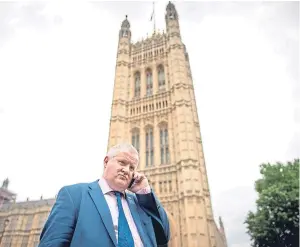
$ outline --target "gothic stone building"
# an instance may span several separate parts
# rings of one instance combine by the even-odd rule
[[[52,199],[44,200],[42,197],[40,200],[36,201],[15,202],[16,195],[8,190],[8,179],[6,179],[0,189],[0,247],[34,247],[38,246],[40,233],[50,211],[56,199]]]
[[[118,143],[125,142],[131,142],[138,150],[140,154],[140,162],[139,169],[147,175],[153,188],[167,211],[170,220],[171,232],[171,239],[169,247],[227,247],[223,224],[220,219],[220,229],[216,225],[213,214],[206,170],[192,78],[188,54],[181,38],[178,14],[174,4],[168,3],[166,10],[166,32],[160,33],[154,32],[152,36],[140,42],[132,43],[130,24],[127,18],[123,21],[119,33],[119,40],[111,114],[108,148]],[[20,202],[15,203],[14,194],[9,192],[6,186],[0,193],[6,196],[5,202],[0,209],[0,247],[37,247],[40,231],[56,199]],[[7,199],[11,194],[11,200]]]
[[[213,215],[207,175],[205,164],[194,90],[188,54],[181,37],[178,13],[173,3],[169,2],[166,8],[165,20],[166,24],[166,32],[160,33],[154,32],[152,36],[140,42],[132,43],[130,24],[126,17],[121,26],[119,33],[119,38],[110,126],[108,148],[118,143],[125,142],[131,142],[138,149],[140,156],[140,162],[139,169],[147,175],[151,182],[152,187],[155,191],[166,209],[171,223],[172,240],[169,246],[200,247],[226,246],[224,230],[219,230],[215,223]]]

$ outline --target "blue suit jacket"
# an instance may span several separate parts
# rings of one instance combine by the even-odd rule
[[[77,184],[63,187],[59,192],[55,203],[46,222],[41,234],[40,239],[39,247],[117,247],[117,243],[111,215],[105,199],[97,180],[95,182],[83,184]],[[169,222],[165,211],[153,192],[149,194],[143,195],[127,193],[126,197],[129,207],[142,241],[145,247],[167,246],[170,234],[169,227]]]

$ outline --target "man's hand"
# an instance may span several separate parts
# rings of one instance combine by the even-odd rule
[[[141,173],[135,172],[134,177],[135,180],[131,188],[128,188],[128,190],[134,193],[138,192],[140,190],[145,188],[149,186],[149,184],[148,180],[145,175]]]

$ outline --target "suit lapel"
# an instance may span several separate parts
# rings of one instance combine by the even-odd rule
[[[117,246],[117,242],[114,229],[110,211],[102,191],[98,183],[98,181],[96,181],[90,184],[91,191],[90,189],[89,193],[97,209],[106,228],[111,238],[115,245],[116,246]]]
[[[145,246],[145,240],[146,238],[143,227],[142,226],[142,222],[140,216],[138,212],[137,206],[134,200],[130,194],[126,193],[126,199],[132,216],[136,226],[139,233],[140,237],[144,244]]]

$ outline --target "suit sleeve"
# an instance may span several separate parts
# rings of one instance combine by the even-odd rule
[[[136,194],[139,204],[142,208],[151,218],[153,226],[155,233],[156,240],[158,245],[161,246],[167,245],[168,242],[170,238],[170,236],[169,221],[166,213],[163,207],[153,192],[146,194]]]
[[[55,203],[51,211],[43,229],[41,233],[40,240],[38,247],[69,247],[71,242],[76,223],[76,212],[73,201],[66,187],[63,187],[59,192]]]

